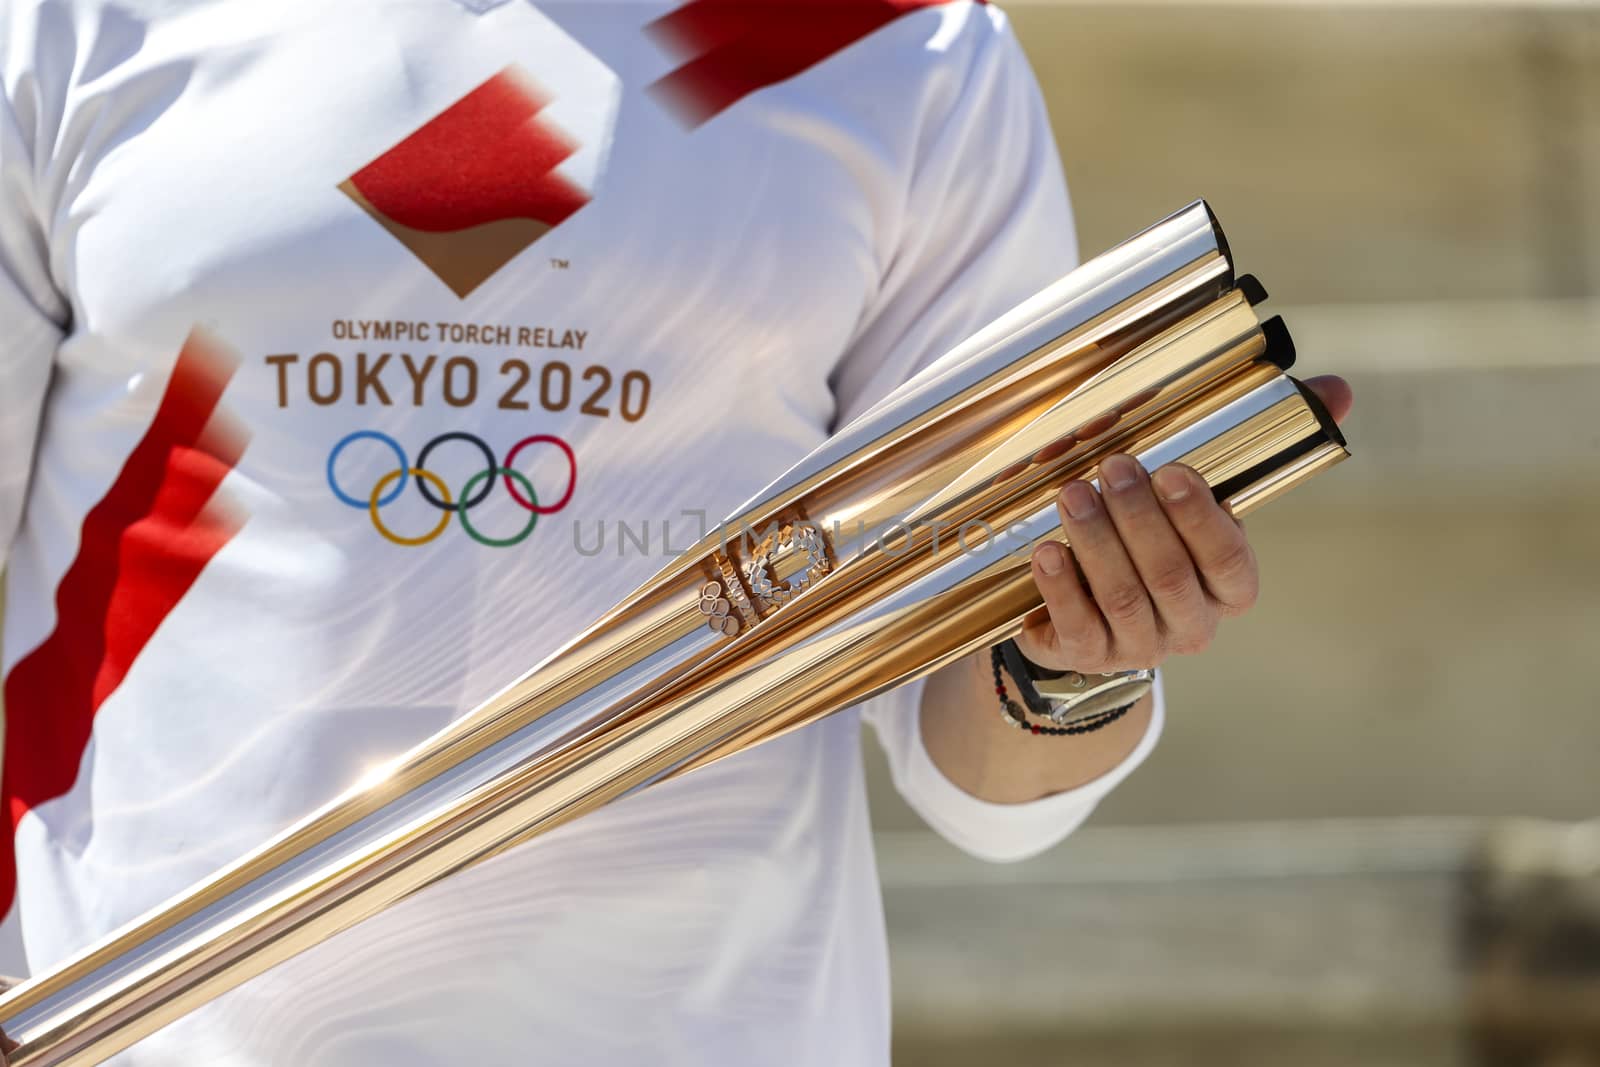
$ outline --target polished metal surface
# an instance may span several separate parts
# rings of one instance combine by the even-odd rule
[[[601,619],[495,698],[254,852],[104,941],[0,999],[0,1025],[24,1044],[13,1060],[19,1067],[97,1063],[239,983],[437,880],[665,776],[683,773],[899,685],[1016,631],[1039,606],[1027,555],[1043,539],[1061,536],[1052,497],[1063,480],[1095,476],[1101,456],[1129,450],[1150,468],[1177,459],[1194,467],[1241,514],[1345,457],[1339,433],[1310,395],[1282,372],[1287,352],[1233,285],[1228,250],[1206,206],[1198,203],[1087,264],[984,330],[841,431]]]
[[[1048,716],[1058,727],[1081,722],[1137,702],[1154,689],[1155,673],[1154,669],[1141,669],[1105,675],[1085,675],[1073,672],[1056,679],[1037,679],[1033,681],[1035,690],[1052,703]]]

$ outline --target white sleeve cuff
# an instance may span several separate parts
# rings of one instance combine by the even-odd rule
[[[1080,826],[1104,798],[1145,760],[1161,735],[1165,714],[1162,681],[1158,673],[1154,689],[1154,706],[1149,728],[1131,753],[1113,769],[1082,786],[1026,803],[1002,804],[978,799],[950,781],[931,759],[922,741],[920,726],[921,683],[914,683],[864,706],[864,716],[874,724],[887,755],[894,783],[907,802],[935,831],[965,852],[991,862],[1011,862],[1031,857],[1053,846]]]

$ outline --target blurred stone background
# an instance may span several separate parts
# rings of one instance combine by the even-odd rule
[[[1590,3],[1013,0],[1006,6],[1041,78],[1076,204],[1084,255],[1095,253],[1200,195],[1215,206],[1242,265],[1263,279],[1297,339],[1303,373],[1340,372],[1355,384],[1351,462],[1248,520],[1266,579],[1259,610],[1230,626],[1207,656],[1169,666],[1170,723],[1162,746],[1080,834],[1041,859],[998,869],[967,860],[922,830],[875,766],[873,793],[893,950],[898,1062],[1141,1067],[1174,1064],[1600,1064],[1600,844],[1576,822],[1600,814],[1600,305],[1600,9]]]

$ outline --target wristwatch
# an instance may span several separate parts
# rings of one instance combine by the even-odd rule
[[[1150,692],[1153,686],[1155,673],[1152,668],[1102,674],[1086,674],[1074,671],[1056,671],[1039,666],[1026,658],[1014,640],[1009,640],[998,646],[1004,664],[1015,682],[1028,711],[1049,719],[1059,726],[1067,726],[1130,707]]]

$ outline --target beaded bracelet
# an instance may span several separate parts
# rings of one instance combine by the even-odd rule
[[[1132,708],[1132,704],[1090,716],[1069,726],[1042,725],[1025,721],[1027,712],[1022,705],[1010,698],[1003,679],[1001,650],[995,648],[990,651],[995,683],[995,690],[1000,702],[1000,711],[1003,721],[1015,728],[1028,731],[1035,735],[1064,736],[1087,734],[1107,726],[1125,716]]]

